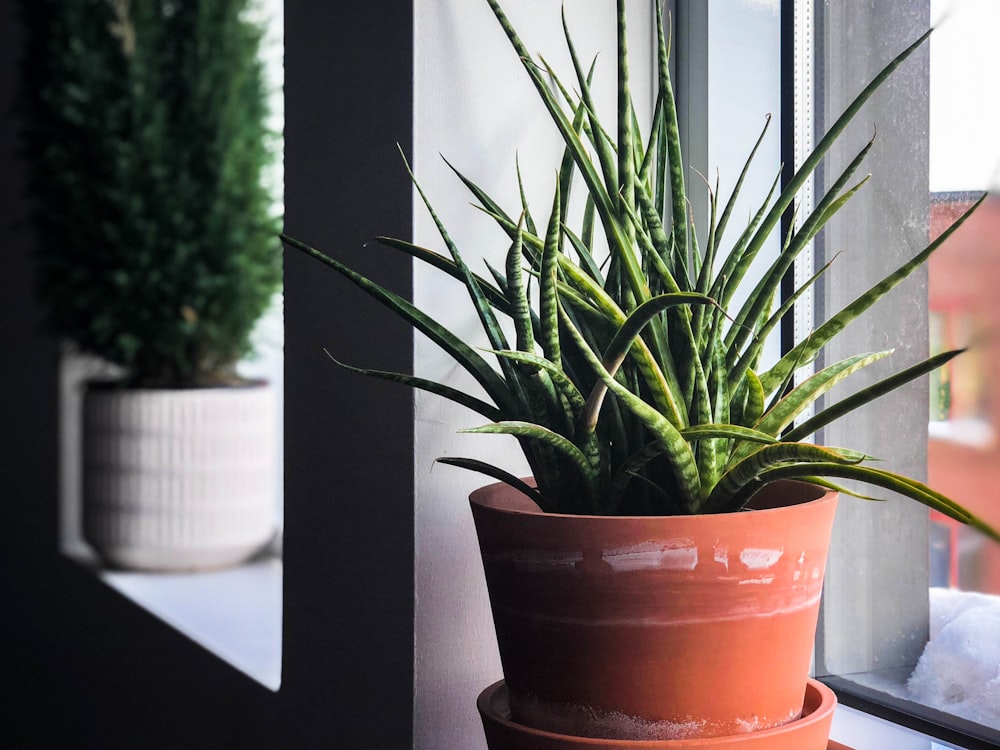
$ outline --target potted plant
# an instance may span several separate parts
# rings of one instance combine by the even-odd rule
[[[121,377],[86,384],[83,415],[83,529],[85,538],[109,564],[133,568],[184,569],[237,563],[261,548],[274,533],[275,397],[269,384],[239,378],[234,365],[251,352],[251,331],[280,287],[281,271],[274,200],[262,177],[273,158],[265,83],[258,51],[262,31],[245,18],[246,0],[146,2],[67,2],[51,0],[22,4],[27,36],[21,103],[23,145],[34,208],[38,292],[45,309],[47,328],[77,350],[115,366]]]
[[[341,365],[356,372],[421,388],[470,408],[488,423],[469,432],[511,435],[519,441],[533,474],[524,480],[479,459],[440,459],[500,480],[471,495],[505,679],[482,693],[479,704],[491,748],[656,747],[824,748],[834,701],[828,690],[807,678],[829,535],[841,480],[857,480],[897,492],[1000,538],[979,519],[921,483],[873,466],[862,452],[808,442],[817,429],[945,363],[959,352],[947,352],[897,372],[800,420],[800,414],[852,374],[888,356],[890,352],[865,353],[825,366],[799,383],[792,376],[801,365],[813,362],[829,341],[925,261],[969,215],[767,367],[761,365],[762,343],[824,271],[776,303],[781,282],[804,246],[867,181],[854,176],[872,145],[867,143],[811,211],[786,234],[781,252],[752,283],[746,273],[828,151],[869,97],[927,37],[917,40],[876,76],[826,134],[794,177],[772,191],[745,227],[730,227],[735,195],[723,203],[712,190],[709,233],[698,238],[690,218],[663,20],[658,14],[657,95],[651,122],[639,126],[630,94],[624,2],[618,1],[617,111],[601,120],[591,95],[592,69],[580,60],[568,29],[566,35],[574,69],[571,83],[529,53],[496,0],[487,1],[563,139],[549,213],[538,217],[525,200],[513,210],[503,207],[464,175],[458,175],[505,236],[506,264],[479,276],[468,267],[418,184],[417,189],[438,227],[447,255],[391,237],[379,241],[463,282],[485,333],[488,351],[461,339],[406,300],[298,239],[284,241],[337,271],[437,343],[475,380],[483,396],[409,375]]]

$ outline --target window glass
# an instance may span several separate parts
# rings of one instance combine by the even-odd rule
[[[930,345],[934,349],[969,347],[932,381],[927,474],[932,485],[996,525],[1000,522],[1000,509],[992,489],[1000,473],[1000,403],[990,377],[1000,367],[1000,347],[995,339],[1000,327],[995,297],[996,282],[1000,280],[1000,203],[991,197],[931,260],[929,274]],[[1000,4],[986,0],[931,0],[931,11],[938,27],[930,44],[930,233],[933,238],[986,191],[995,190],[1000,182],[1000,102],[981,93],[995,87],[1000,59],[994,36],[1000,25]],[[935,707],[1000,729],[1000,578],[1000,546],[974,531],[932,514],[931,640],[908,684],[910,696]]]
[[[930,479],[942,490],[997,521],[1000,515],[988,501],[991,475],[1000,471],[1000,443],[996,440],[1000,421],[1000,402],[989,380],[1000,361],[1000,349],[993,340],[1000,329],[1000,317],[993,302],[990,281],[1000,281],[1000,206],[991,198],[931,261],[929,291],[932,348],[970,347],[937,376],[932,390],[928,466]],[[995,190],[1000,180],[1000,143],[996,137],[1000,123],[1000,104],[980,95],[983,86],[994,84],[1000,57],[991,33],[1000,26],[1000,5],[982,0],[933,0],[931,13],[942,21],[931,42],[930,157],[931,235],[937,235],[984,191]],[[933,582],[1000,595],[1000,549],[963,530],[949,530],[947,578]]]
[[[992,36],[1000,26],[1000,5],[989,0],[942,0],[850,3],[850,7],[806,0],[815,15],[811,28],[815,44],[815,130],[820,133],[879,68],[935,22],[930,43],[897,71],[877,98],[864,111],[820,179],[829,184],[873,131],[879,136],[867,165],[875,178],[817,243],[817,264],[841,254],[815,304],[818,320],[921,250],[998,180],[1000,107],[982,93],[994,88],[1000,57]],[[872,504],[845,498],[839,513],[817,651],[817,673],[835,676],[838,686],[974,737],[1000,739],[1000,547],[978,534],[904,500]],[[907,281],[875,309],[858,331],[849,328],[831,360],[848,352],[895,347],[891,366],[897,370],[935,352],[966,346],[968,350],[929,379],[827,429],[822,442],[860,446],[895,471],[921,478],[995,525],[1000,521],[990,479],[1000,474],[1000,403],[989,379],[1000,363],[1000,350],[994,342],[1000,326],[990,281],[1000,274],[1000,203],[992,198],[936,252],[922,275]]]

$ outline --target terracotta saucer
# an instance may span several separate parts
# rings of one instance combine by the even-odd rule
[[[534,729],[512,721],[504,682],[500,681],[485,689],[479,696],[477,704],[490,750],[851,750],[840,744],[828,740],[836,699],[832,690],[818,681],[808,680],[802,718],[780,727],[746,734],[720,737],[671,740],[630,740],[598,739],[566,735]]]

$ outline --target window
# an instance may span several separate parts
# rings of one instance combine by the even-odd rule
[[[689,157],[702,170],[719,168],[723,181],[737,173],[767,113],[781,112],[782,37],[790,32],[789,13],[807,11],[804,53],[816,67],[813,78],[800,80],[794,105],[818,133],[881,65],[929,26],[928,3],[852,3],[849,10],[814,2],[679,2],[675,4],[677,85],[689,134]],[[516,205],[515,153],[519,159],[529,195],[547,201],[548,155],[558,142],[486,7],[477,3],[416,1],[415,8],[414,163],[418,178],[468,261],[476,268],[475,247],[492,247],[492,223],[468,209],[468,195],[440,159],[441,153],[491,194]],[[416,580],[414,741],[416,747],[466,747],[482,738],[471,696],[500,676],[488,606],[476,559],[475,538],[464,497],[480,479],[432,465],[433,458],[450,450],[463,454],[505,449],[503,442],[485,448],[483,435],[463,440],[453,432],[470,417],[433,397],[415,394]],[[902,500],[872,506],[845,497],[817,657],[817,672],[828,675],[889,674],[900,683],[918,661],[929,633],[929,518],[924,508]],[[815,296],[816,315],[845,302],[927,243],[927,52],[926,48],[867,109],[831,160],[834,165],[852,158],[878,125],[881,140],[870,164],[877,178],[815,249],[816,264],[843,248],[849,251],[830,275],[837,281]],[[920,477],[926,467],[927,383],[908,389],[902,402],[889,402],[832,428],[825,437],[831,443],[857,444],[857,434],[868,436],[867,448],[903,472]],[[927,277],[915,278],[880,307],[844,346],[851,352],[897,346],[892,365],[918,360],[929,347],[927,306]],[[532,49],[561,50],[558,4],[509,1],[503,6]],[[612,49],[613,41],[600,37],[609,5],[599,0],[579,1],[565,9],[580,50]],[[416,268],[414,280],[415,301],[462,332],[476,321],[449,320],[448,297]],[[413,353],[417,373],[447,380],[444,361],[418,338]],[[415,205],[414,242],[434,244],[438,238],[422,207]],[[778,162],[777,117],[768,144],[776,150],[760,160]],[[644,5],[635,3],[631,26],[638,36]],[[914,165],[914,172],[900,172],[898,164]],[[633,71],[641,51],[633,46]],[[909,445],[898,437],[917,434]]]
[[[852,693],[946,727],[940,734],[967,748],[1000,737],[993,686],[997,672],[995,636],[1000,610],[997,600],[962,597],[947,586],[988,588],[995,547],[963,527],[952,526],[908,501],[894,500],[872,506],[846,497],[839,512],[817,647],[817,673],[829,676],[850,702]],[[943,247],[922,277],[912,278],[876,307],[863,327],[849,329],[839,346],[851,351],[897,348],[892,360],[897,368],[921,359],[929,348],[980,344],[926,384],[916,384],[862,414],[850,416],[824,430],[823,442],[858,445],[899,471],[915,476],[928,475],[931,485],[988,515],[991,494],[982,470],[992,463],[991,395],[985,384],[992,350],[982,344],[994,327],[979,292],[975,260],[982,256],[979,276],[991,268],[989,243],[981,242],[992,208],[988,206]],[[850,159],[877,126],[879,138],[867,165],[876,177],[816,243],[817,263],[843,250],[851,272],[835,274],[816,299],[816,315],[839,306],[926,245],[945,219],[970,203],[970,193],[990,186],[950,169],[960,162],[953,146],[972,146],[973,165],[994,164],[990,141],[973,142],[975,127],[989,116],[953,83],[938,78],[948,57],[972,47],[967,25],[989,28],[990,3],[951,3],[953,15],[932,38],[930,45],[900,68],[880,95],[862,112],[854,129],[831,157],[830,173]],[[838,4],[802,2],[815,15],[810,30],[815,44],[815,129],[820,133],[871,75],[929,26],[945,9],[936,2],[852,3],[849,9]],[[967,630],[949,634],[940,623],[967,607],[976,611],[958,625]],[[961,79],[967,81],[983,65],[965,64]],[[953,647],[965,637],[972,645],[964,655]],[[974,650],[985,656],[985,663],[968,660]],[[962,22],[963,15],[978,13],[978,20]]]

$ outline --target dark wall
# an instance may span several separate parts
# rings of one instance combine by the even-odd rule
[[[284,665],[282,690],[274,694],[193,644],[59,555],[57,548],[57,348],[38,333],[39,312],[31,295],[30,234],[23,225],[22,171],[15,157],[16,125],[10,116],[20,35],[13,0],[0,0],[0,427],[0,683],[0,746],[14,748],[404,748],[412,745],[412,398],[409,392],[338,372],[321,351],[329,346],[351,362],[404,370],[411,366],[411,334],[318,265],[286,254],[286,493]],[[398,141],[408,150],[411,131],[412,9],[406,0],[343,4],[312,0],[286,3],[286,231],[296,237],[331,250],[408,295],[409,263],[362,245],[376,234],[410,235],[410,190],[395,147]]]

